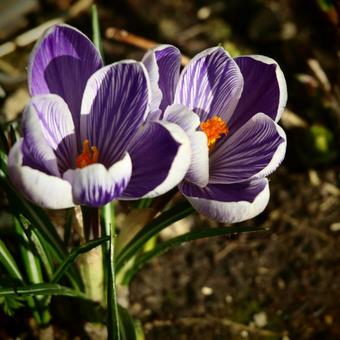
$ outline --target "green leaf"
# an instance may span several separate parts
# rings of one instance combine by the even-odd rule
[[[57,283],[62,277],[66,272],[69,266],[74,263],[74,262],[79,255],[85,253],[98,246],[102,244],[110,239],[109,236],[105,236],[100,238],[90,241],[87,243],[74,249],[66,258],[55,273],[54,273],[52,278],[51,283]]]
[[[135,330],[135,322],[129,313],[126,309],[119,305],[118,304],[119,317],[120,321],[120,325],[121,339],[124,340],[137,340],[137,338]]]
[[[40,240],[42,239],[41,234],[39,238],[39,231],[31,225],[30,221],[25,218],[24,216],[20,215],[20,220],[21,224],[25,227],[26,233],[28,237],[33,244],[36,252],[40,259],[42,264],[43,264],[48,277],[51,278],[53,273],[53,265],[51,257],[49,256]]]
[[[38,235],[45,249],[49,251],[55,258],[60,264],[68,254],[64,244],[56,231],[54,226],[44,211],[44,210],[26,201],[22,196],[11,184],[8,179],[0,178],[0,183],[6,192],[11,206],[15,214],[19,216],[20,214],[24,215],[39,232]],[[80,276],[75,266],[73,266],[67,274],[70,281],[74,288],[81,290],[84,287]]]
[[[2,240],[0,240],[0,261],[6,269],[11,276],[12,277],[21,281],[23,280],[23,278],[15,261],[13,257],[6,246]]]
[[[24,286],[16,287],[0,287],[0,296],[31,296],[52,295],[60,295],[74,297],[78,298],[87,299],[86,295],[79,291],[57,284],[45,283],[39,284],[33,284]]]
[[[94,44],[102,56],[103,56],[103,53],[101,39],[100,28],[98,15],[97,6],[93,4],[91,9],[92,11],[92,40]]]
[[[28,229],[26,229],[27,225],[25,219],[18,219],[14,214],[13,218],[14,224],[14,228],[17,234],[20,238],[20,243],[19,245],[29,282],[34,284],[38,284],[43,283],[43,277],[41,269],[41,264],[34,247],[34,245],[31,239],[31,235]],[[33,314],[37,321],[39,325],[45,325],[50,322],[51,318],[48,307],[50,301],[42,298],[42,296],[36,296],[32,300],[28,300],[28,304],[33,311]]]
[[[116,272],[118,273],[122,268],[138,251],[142,249],[145,243],[155,235],[156,235],[162,230],[171,224],[189,215],[195,211],[188,202],[184,202],[178,204],[172,208],[164,212],[159,216],[151,222],[144,227],[125,247],[117,256],[116,263]]]
[[[143,266],[151,259],[156,256],[158,256],[173,247],[181,246],[184,243],[200,239],[233,234],[237,233],[254,232],[266,230],[264,228],[254,227],[245,227],[233,226],[231,227],[222,227],[212,228],[196,231],[189,232],[161,243],[156,246],[151,250],[143,254],[137,258],[133,266],[126,273],[123,280],[123,284],[128,284],[133,277],[140,269]]]
[[[28,232],[16,217],[13,217],[15,230],[17,234],[20,238],[20,249],[22,256],[24,264],[25,269],[26,269],[29,282],[34,283],[39,283],[43,282],[43,280],[40,263],[39,258],[38,258],[33,245],[31,241],[28,237]]]
[[[22,297],[12,296],[3,296],[1,297],[0,298],[0,305],[2,305],[4,313],[9,316],[13,316],[16,310],[19,309],[24,306],[24,300]]]

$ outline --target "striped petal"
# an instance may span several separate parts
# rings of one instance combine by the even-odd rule
[[[79,118],[82,95],[87,81],[92,74],[102,66],[102,61],[99,53],[89,39],[82,33],[73,27],[62,24],[54,26],[47,30],[43,37],[37,43],[30,57],[28,68],[28,79],[29,91],[32,96],[53,93],[58,95],[64,99],[72,113],[76,131],[79,129]]]
[[[249,182],[230,184],[210,184],[203,189],[187,182],[183,182],[179,187],[182,192],[197,211],[217,221],[225,223],[234,223],[244,221],[253,218],[262,212],[268,204],[270,193],[267,179],[262,179]]]
[[[93,164],[80,169],[71,169],[66,172],[63,177],[66,180],[72,185],[72,192],[74,201],[78,204],[94,207],[99,207],[106,204],[119,197],[126,187],[130,179],[132,167],[131,160],[129,154],[126,152],[122,159],[115,163],[107,170],[102,164]]]
[[[163,112],[167,106],[173,103],[175,90],[179,78],[181,61],[181,53],[176,47],[169,45],[161,45],[147,51],[142,60],[149,74],[150,78],[152,95],[151,110],[155,110],[159,108]]]
[[[133,168],[130,182],[123,195],[122,199],[133,199],[145,197],[153,197],[161,195],[170,190],[174,187],[182,180],[188,169],[190,160],[190,145],[189,140],[185,132],[178,126],[169,122],[159,121],[154,121],[146,124],[143,130],[141,130],[131,144],[128,149],[132,159]]]
[[[244,86],[242,94],[237,107],[228,123],[231,131],[235,131],[258,112],[263,112],[277,122],[280,118],[287,101],[287,88],[285,79],[282,71],[277,63],[272,59],[264,56],[254,55],[252,56],[244,56],[236,58],[235,60],[242,73],[244,81]]]
[[[81,111],[81,140],[89,139],[91,145],[95,145],[99,151],[99,162],[109,167],[122,157],[126,150],[129,143],[145,120],[147,115],[150,101],[149,96],[149,80],[145,68],[142,63],[131,61],[122,61],[105,67],[96,72],[89,80],[84,93]]]
[[[227,184],[245,181],[248,181],[253,178],[260,178],[265,177],[274,171],[282,161],[285,155],[286,147],[286,135],[282,128],[276,124],[273,120],[263,113],[258,113],[245,124],[235,133],[216,146],[210,157],[210,174],[209,183],[220,183]]]
[[[25,140],[24,145],[28,144],[30,149],[35,146],[40,147],[45,143],[47,143],[49,147],[53,149],[58,161],[58,170],[62,173],[68,169],[74,167],[74,163],[77,155],[77,145],[72,116],[66,104],[61,97],[52,94],[33,97],[28,107],[24,114],[23,123],[24,134]],[[44,140],[39,139],[34,143],[29,137],[29,135],[37,135],[35,134],[42,133]]]
[[[58,177],[50,175],[36,169],[31,168],[28,166],[23,165],[22,138],[11,148],[8,160],[8,172],[11,180],[17,189],[29,200],[41,207],[51,209],[63,209],[72,207],[74,204],[72,196],[72,189],[70,183]]]
[[[204,121],[216,115],[228,122],[240,98],[243,86],[243,80],[242,75],[236,63],[222,47],[214,47],[206,50],[195,56],[182,72],[179,81],[176,91],[174,102],[180,104],[184,105],[195,112],[200,116],[200,120]]]

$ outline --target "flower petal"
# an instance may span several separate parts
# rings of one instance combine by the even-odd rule
[[[247,181],[253,178],[259,178],[267,176],[275,170],[283,160],[286,149],[286,136],[282,128],[266,115],[262,113],[259,113],[254,116],[235,133],[216,146],[210,157],[210,176],[209,183],[223,183],[223,184]]]
[[[242,75],[236,63],[222,47],[214,47],[206,50],[195,56],[182,72],[180,76],[179,83],[177,87],[174,102],[184,105],[195,112],[200,116],[201,122],[216,115],[228,122],[237,104],[242,92],[243,84]]]
[[[58,167],[61,173],[72,167],[73,169],[77,153],[77,144],[72,117],[67,105],[61,97],[53,94],[34,96],[30,103],[30,110],[35,112],[26,112],[24,119],[24,127],[26,126],[25,121],[31,121],[37,115],[39,120],[40,126],[32,125],[30,129],[35,129],[32,133],[37,134],[39,130],[41,130],[45,140],[50,147],[54,150],[58,160]],[[27,136],[25,137],[25,145],[26,143]]]
[[[28,83],[31,96],[42,94],[54,93],[63,98],[67,104],[73,116],[74,123],[77,131],[79,127],[79,118],[82,95],[88,78],[97,70],[102,66],[102,61],[99,53],[89,39],[82,33],[73,27],[63,24],[59,24],[47,30],[43,37],[37,43],[30,57],[30,61],[28,67]]]
[[[70,184],[66,181],[58,177],[52,176],[35,169],[23,165],[22,142],[21,138],[12,148],[10,151],[8,161],[8,170],[11,180],[17,189],[25,195],[25,197],[34,203],[44,208],[55,209],[63,209],[72,207],[74,204],[72,198],[72,189]]]
[[[273,59],[264,56],[255,55],[251,56],[243,56],[235,59],[242,73],[244,81],[244,86],[241,98],[236,109],[228,123],[231,131],[235,131],[254,115],[259,112],[263,112],[277,122],[280,118],[287,101],[287,88],[284,76],[279,66]]]
[[[149,106],[149,81],[146,70],[142,63],[131,61],[122,61],[102,68],[94,74],[88,81],[84,94],[81,111],[81,140],[89,139],[90,143],[98,148],[99,152],[99,161],[107,167],[109,167],[123,156],[129,143],[146,118]]]
[[[163,112],[168,105],[172,104],[174,98],[175,88],[177,84],[180,72],[181,58],[181,53],[177,48],[171,45],[161,45],[147,51],[142,61],[144,64],[150,76],[152,95],[152,100],[151,109],[154,110],[160,108]]]
[[[209,180],[209,159],[208,154],[209,152],[206,134],[204,132],[196,130],[200,123],[199,118],[195,113],[184,106],[179,104],[174,104],[167,107],[163,116],[164,120],[177,124],[187,133],[190,141],[191,149],[191,159],[190,166],[186,175],[185,179],[199,186],[203,187],[207,185]]]
[[[162,118],[163,120],[171,122],[180,126],[185,132],[189,133],[193,132],[197,129],[200,124],[200,120],[197,114],[190,110],[186,107],[180,104],[173,104],[168,106],[165,111]]]
[[[80,169],[71,169],[66,172],[63,177],[66,180],[71,183],[74,201],[78,204],[94,207],[98,207],[106,204],[119,197],[127,185],[130,179],[132,167],[131,160],[129,154],[125,153],[124,157],[113,165],[107,170],[103,164],[93,164]]]
[[[190,161],[190,143],[187,135],[180,127],[174,124],[163,121],[153,121],[146,124],[143,130],[139,132],[135,139],[132,142],[128,150],[131,156],[133,167],[132,176],[130,182],[123,195],[122,199],[132,199],[144,197],[156,197],[170,190],[178,184],[183,178],[188,169]]]
[[[180,186],[181,191],[197,211],[217,221],[225,223],[234,223],[244,221],[253,218],[262,212],[268,204],[270,193],[267,179],[261,179],[248,182],[229,184],[210,184],[204,188],[200,188],[187,182],[183,182]]]
[[[57,159],[52,147],[48,143],[44,135],[42,125],[39,116],[39,108],[36,107],[35,99],[32,99],[30,103],[26,107],[24,111],[22,120],[23,140],[21,149],[23,153],[23,164],[55,176],[60,176],[60,172],[58,168]]]
[[[207,185],[209,181],[209,152],[207,138],[205,133],[200,131],[196,131],[196,132],[189,134],[190,143],[191,147],[191,159],[190,166],[187,173],[185,177],[186,180],[201,187],[203,187]]]

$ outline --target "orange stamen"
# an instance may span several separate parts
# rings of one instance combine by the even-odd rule
[[[77,168],[83,168],[87,166],[98,162],[99,156],[99,152],[96,146],[94,146],[90,147],[90,143],[88,139],[83,140],[83,149],[81,154],[77,156],[76,161]]]
[[[218,139],[224,134],[225,136],[229,131],[229,129],[227,125],[220,117],[216,116],[215,116],[201,123],[200,126],[201,130],[205,133],[208,139],[208,144],[209,150],[211,150],[215,144]]]

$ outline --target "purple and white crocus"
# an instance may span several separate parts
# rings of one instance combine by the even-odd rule
[[[169,45],[161,45],[146,52],[142,61],[149,72],[153,94],[152,113],[148,119],[171,121],[182,127],[188,134],[191,140],[192,158],[189,170],[178,188],[198,211],[221,222],[232,223],[252,218],[264,210],[269,200],[269,189],[267,176],[275,170],[283,160],[286,149],[286,135],[277,123],[287,102],[287,90],[284,76],[278,64],[270,58],[256,55],[239,57],[233,60],[222,47],[210,48],[196,55],[180,73],[181,55],[176,47]]]
[[[142,63],[131,61],[123,61],[104,67],[100,55],[89,39],[79,31],[67,25],[57,25],[48,30],[33,50],[28,69],[28,85],[32,98],[24,112],[22,122],[23,137],[11,149],[8,162],[9,174],[13,183],[29,200],[43,207],[55,209],[67,208],[77,204],[98,207],[118,198],[134,199],[161,195],[175,186],[183,179],[190,162],[190,142],[185,132],[175,124],[162,121],[146,121],[151,106],[150,83],[148,73]]]

